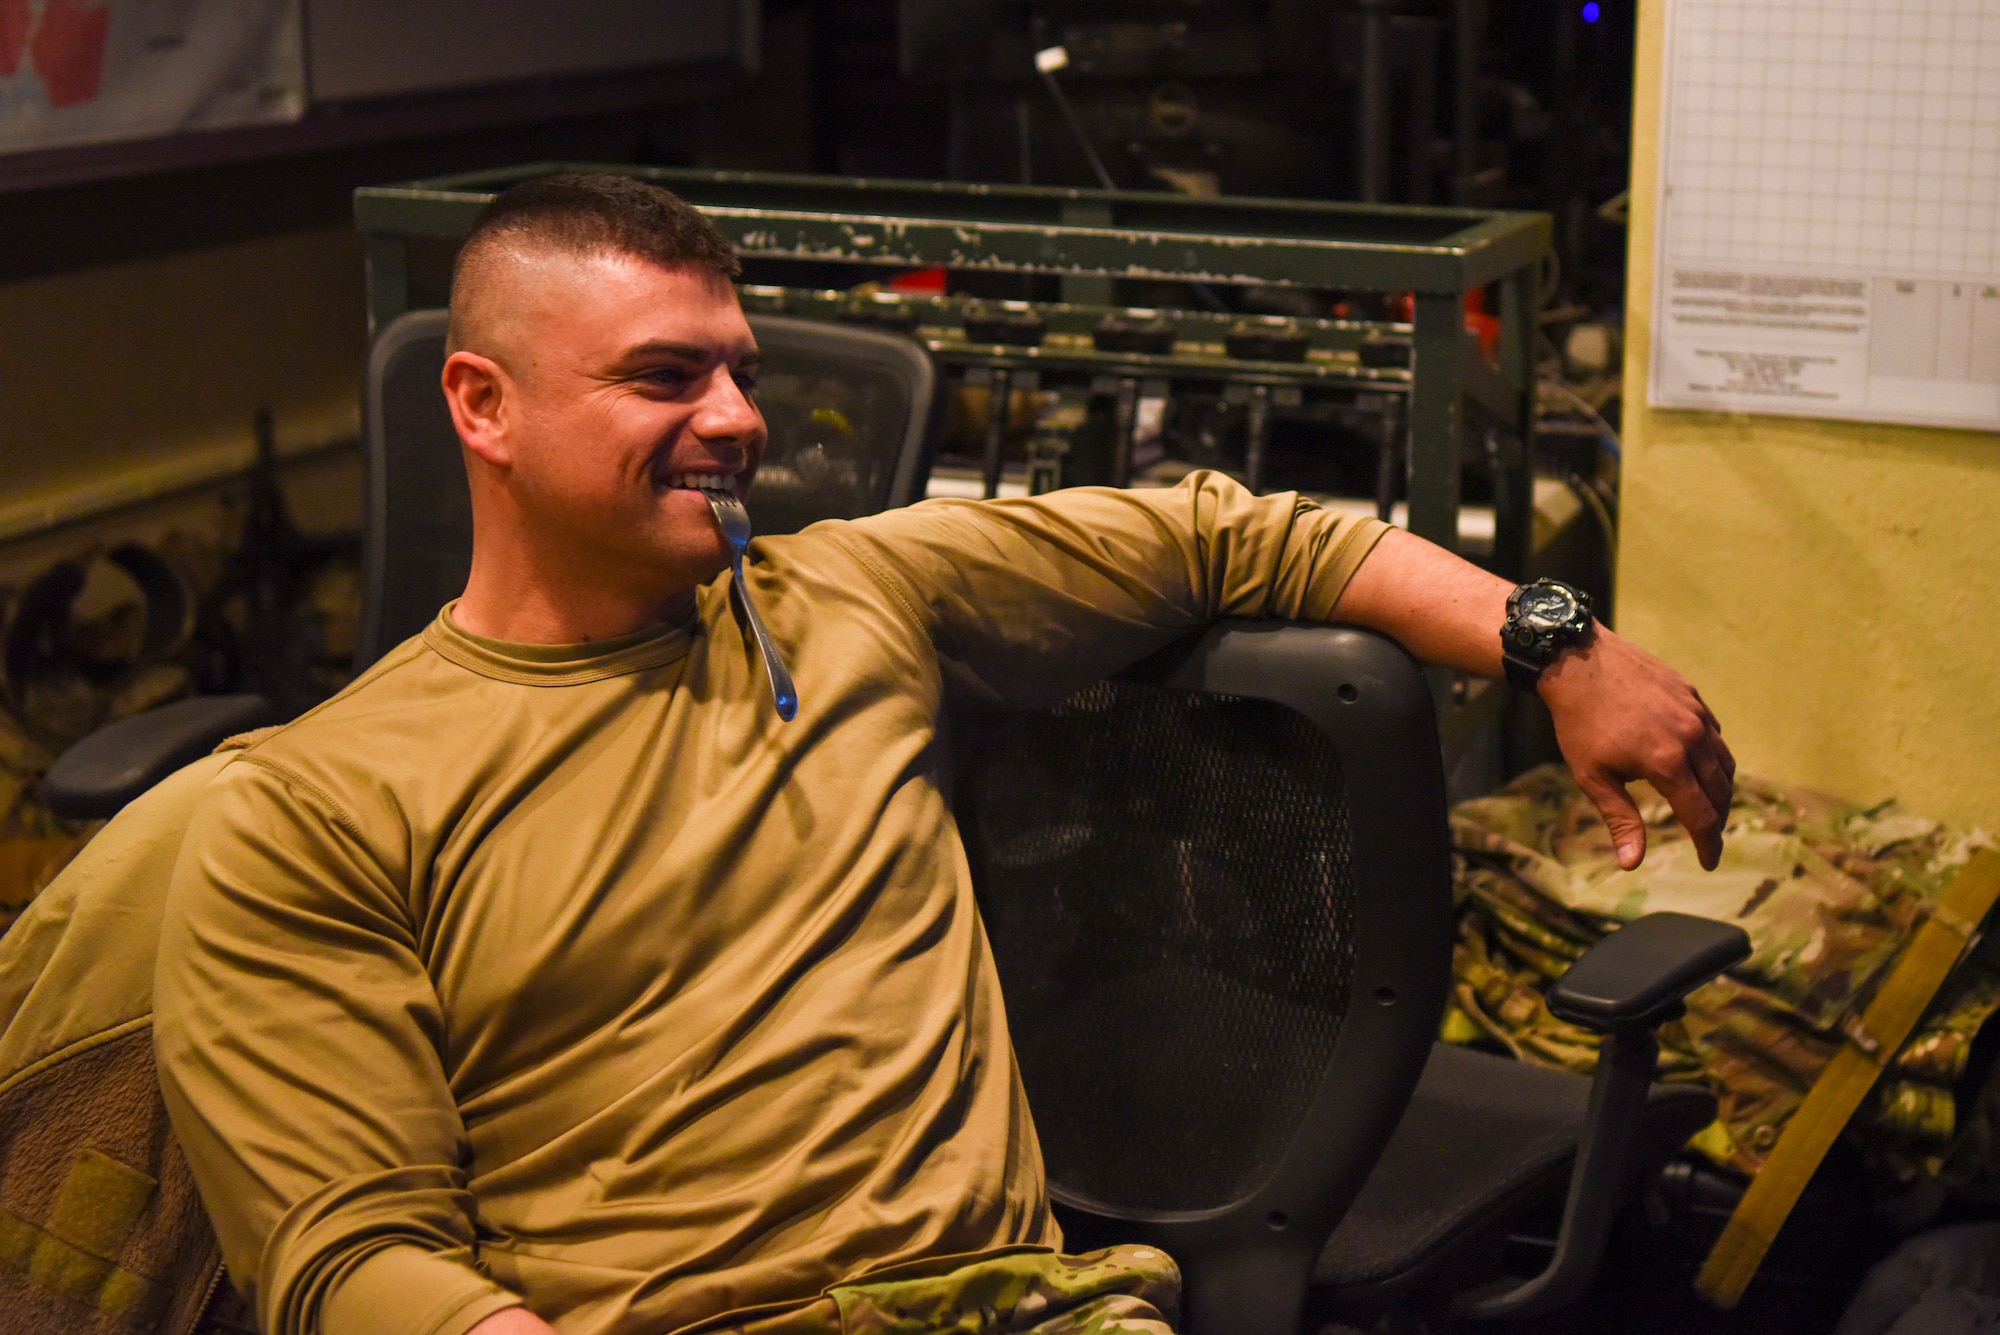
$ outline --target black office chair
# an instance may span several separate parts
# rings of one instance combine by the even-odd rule
[[[1550,995],[1557,1013],[1610,1033],[1596,1081],[1432,1045],[1447,989],[1452,925],[1443,779],[1429,693],[1415,663],[1387,638],[1350,628],[1234,622],[1216,627],[1048,712],[963,723],[959,813],[1055,1198],[1077,1245],[1145,1239],[1182,1261],[1191,1335],[1291,1335],[1309,1304],[1319,1318],[1365,1320],[1449,1291],[1459,1316],[1527,1315],[1560,1307],[1592,1278],[1620,1191],[1648,1154],[1656,1164],[1715,1114],[1706,1090],[1652,1086],[1657,1027],[1685,994],[1749,951],[1738,928],[1675,914],[1652,915],[1605,939]],[[1573,1159],[1568,1210],[1555,1260],[1538,1278],[1496,1283],[1488,1243],[1537,1195],[1559,1187]]]
[[[759,534],[791,532],[824,518],[853,518],[919,500],[927,477],[929,444],[940,399],[930,354],[908,338],[860,327],[755,315],[749,320],[765,358],[757,397],[770,429],[770,447],[746,503]],[[471,557],[470,498],[459,445],[439,384],[445,356],[446,312],[437,310],[405,314],[378,337],[368,362],[363,426],[367,471],[361,628],[355,662],[357,673],[425,626],[464,588]],[[235,733],[280,720],[274,707],[257,695],[183,700],[103,728],[67,750],[43,778],[42,792],[51,809],[68,820],[108,817],[150,786]]]

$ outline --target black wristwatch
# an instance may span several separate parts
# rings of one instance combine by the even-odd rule
[[[1589,595],[1553,579],[1543,579],[1517,587],[1507,601],[1507,616],[1501,631],[1504,667],[1508,681],[1517,689],[1533,692],[1543,671],[1566,649],[1588,641],[1595,625]]]

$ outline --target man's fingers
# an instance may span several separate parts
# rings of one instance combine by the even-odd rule
[[[1705,742],[1691,749],[1689,757],[1690,766],[1713,810],[1720,815],[1725,825],[1733,794],[1733,776],[1725,769],[1713,746]]]
[[[1612,839],[1618,862],[1626,871],[1637,867],[1643,858],[1646,841],[1644,824],[1636,806],[1621,782],[1594,774],[1577,773],[1576,778],[1580,787],[1598,808]]]
[[[1710,734],[1711,748],[1714,752],[1723,771],[1733,783],[1737,768],[1737,764],[1732,752],[1722,738],[1718,729]]]
[[[1722,830],[1726,805],[1719,811],[1691,769],[1684,767],[1676,773],[1649,777],[1654,786],[1669,803],[1676,815],[1692,837],[1702,868],[1712,871],[1719,861],[1722,843]]]
[[[1701,712],[1712,729],[1718,733],[1722,730],[1720,724],[1698,689],[1694,687],[1692,683],[1687,683],[1688,689],[1693,696]]]
[[[1721,724],[1698,691],[1689,685],[1689,690],[1695,702],[1695,711],[1707,734],[1706,740],[1713,751],[1723,773],[1733,780],[1736,769],[1735,759],[1723,739]]]

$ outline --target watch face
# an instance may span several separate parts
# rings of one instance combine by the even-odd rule
[[[1567,590],[1546,586],[1532,586],[1522,593],[1518,604],[1519,618],[1522,623],[1537,630],[1552,630],[1568,623],[1574,615],[1577,605]]]

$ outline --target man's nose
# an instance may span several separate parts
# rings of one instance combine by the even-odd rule
[[[749,396],[726,369],[719,369],[712,375],[703,395],[694,424],[697,434],[710,439],[733,439],[745,444],[764,433],[764,424],[761,414]]]

